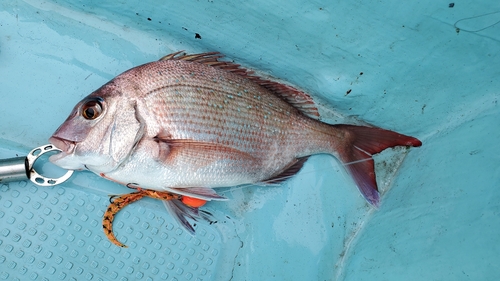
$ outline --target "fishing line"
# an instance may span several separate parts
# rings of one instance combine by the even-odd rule
[[[457,21],[454,24],[455,29],[456,27],[457,32],[459,31],[463,31],[473,33],[479,32],[491,27],[492,27],[500,23],[500,19],[496,22],[483,28],[482,28],[475,30],[469,30],[458,27],[457,24],[462,21],[467,20],[478,18],[494,14],[500,13],[500,11],[494,11],[496,12],[492,12],[466,18],[461,19]]]
[[[362,162],[367,162],[365,161],[373,160],[373,158],[365,158],[363,159],[354,161],[342,164],[344,165],[342,166],[345,166],[346,168],[346,166]]]
[[[230,187],[227,191],[220,192],[221,195],[232,191],[241,190],[241,189],[250,187],[255,186],[263,186],[261,185],[270,186],[278,186],[281,184],[266,184],[266,181],[261,181],[261,182],[249,184],[245,184],[234,187]],[[342,163],[342,166],[346,167],[350,165],[367,161],[373,160],[373,158],[369,157],[371,158],[366,158],[359,160],[349,162],[345,163]],[[300,172],[301,175],[306,175],[318,172],[324,171],[331,170],[331,168],[324,168],[320,169],[317,169],[309,171]],[[269,181],[275,182],[276,180],[280,181],[283,180],[283,181],[291,178],[296,176],[298,175],[291,175],[289,176],[285,176],[277,178],[274,178]]]
[[[372,156],[373,155],[368,152],[355,145],[354,146],[355,148],[369,156],[372,157]],[[352,163],[351,161],[350,163]],[[349,164],[348,162],[347,164]]]

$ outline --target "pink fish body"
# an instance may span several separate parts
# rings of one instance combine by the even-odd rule
[[[50,142],[64,151],[51,157],[52,162],[66,169],[87,169],[99,175],[120,183],[150,189],[172,192],[206,200],[223,199],[214,192],[212,188],[267,182],[278,182],[298,172],[309,155],[324,153],[333,155],[343,162],[352,164],[346,166],[365,198],[372,204],[378,205],[379,199],[371,155],[393,146],[420,146],[421,142],[415,138],[378,128],[348,125],[329,125],[312,118],[319,115],[311,98],[304,93],[289,86],[259,78],[235,64],[219,61],[220,55],[213,53],[193,55],[181,55],[175,53],[156,61],[133,68],[116,77],[77,104],[68,118],[50,138]],[[185,225],[186,210],[174,199],[170,208]]]

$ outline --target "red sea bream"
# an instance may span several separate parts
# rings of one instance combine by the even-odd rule
[[[379,128],[349,125],[329,125],[316,120],[319,115],[310,96],[290,86],[260,78],[233,63],[220,61],[221,55],[214,53],[187,55],[175,53],[156,61],[133,68],[121,74],[79,102],[65,122],[60,126],[49,141],[63,151],[49,158],[52,162],[66,169],[87,169],[105,178],[130,186],[169,192],[205,200],[223,199],[212,188],[258,183],[277,183],[298,172],[309,155],[325,153],[330,154],[343,162],[366,200],[374,205],[378,204],[379,198],[372,155],[390,147],[399,146],[420,146],[421,142],[415,138]],[[168,202],[177,218],[185,216],[185,209],[177,199]]]

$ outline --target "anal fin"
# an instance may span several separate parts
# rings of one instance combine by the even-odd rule
[[[293,161],[287,166],[283,169],[268,179],[263,181],[263,183],[268,184],[275,184],[280,183],[288,179],[298,173],[301,169],[309,157],[310,156],[308,156],[304,157],[298,158]]]

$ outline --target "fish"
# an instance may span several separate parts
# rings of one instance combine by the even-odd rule
[[[236,63],[223,60],[223,55],[217,52],[186,54],[181,51],[170,54],[158,60],[132,68],[115,77],[76,104],[69,116],[48,140],[62,151],[50,157],[51,162],[65,169],[88,170],[104,178],[133,188],[155,190],[206,201],[228,199],[216,193],[215,188],[250,185],[276,185],[297,174],[311,155],[329,154],[341,161],[368,203],[377,207],[380,201],[372,155],[394,146],[419,147],[423,143],[416,138],[370,125],[328,124],[320,121],[320,115],[312,97],[293,86],[262,77]],[[192,211],[198,208],[186,206],[180,199],[165,200],[165,205],[175,219],[191,233],[195,232],[188,220],[196,216]]]

